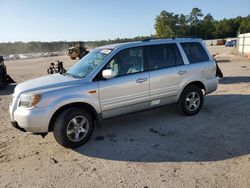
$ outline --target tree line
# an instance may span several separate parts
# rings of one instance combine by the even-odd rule
[[[237,34],[250,32],[250,15],[243,17],[239,16],[235,18],[219,20],[215,20],[210,13],[205,15],[203,14],[201,9],[197,8],[193,8],[189,15],[179,14],[175,14],[171,12],[163,11],[156,17],[154,26],[156,31],[156,37],[160,38],[179,37],[198,37],[204,39],[215,39],[226,38],[237,37]]]
[[[0,43],[0,55],[21,54],[31,53],[46,52],[50,52],[63,51],[67,52],[69,47],[73,46],[74,42],[77,42],[75,41],[65,41],[45,42],[22,42],[18,41],[20,42],[14,42]],[[124,38],[122,39],[118,38],[113,40],[109,40],[89,41],[85,41],[85,46],[89,49],[91,49],[100,46],[116,43],[128,42],[133,41],[143,40],[150,37],[146,36],[137,36],[139,37],[131,38]]]
[[[193,8],[189,15],[179,14],[175,14],[171,12],[161,11],[159,15],[156,15],[154,27],[157,34],[150,36],[140,36],[132,38],[125,38],[121,39],[119,38],[112,40],[89,41],[85,41],[86,47],[90,49],[100,46],[115,43],[143,40],[149,38],[160,38],[183,37],[198,37],[204,39],[215,39],[233,37],[237,37],[238,33],[243,33],[250,32],[250,15],[245,17],[241,17],[239,16],[235,18],[219,20],[215,20],[211,14],[204,15],[201,9],[197,8]],[[67,51],[69,47],[73,46],[73,41],[58,41],[54,42],[16,42],[0,43],[0,55],[20,54],[42,52]]]

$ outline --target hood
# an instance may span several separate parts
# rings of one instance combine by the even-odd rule
[[[73,78],[66,75],[56,74],[51,74],[53,75],[49,75],[26,81],[17,85],[15,89],[15,93],[20,93],[36,91],[41,90],[46,90],[59,87],[65,87],[74,85],[78,83],[79,81],[79,79]]]

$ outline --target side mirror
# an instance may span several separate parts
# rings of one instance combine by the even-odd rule
[[[103,78],[108,79],[115,77],[114,76],[111,69],[106,69],[102,71],[102,74]]]

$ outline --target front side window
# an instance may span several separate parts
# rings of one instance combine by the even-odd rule
[[[110,49],[95,49],[85,56],[77,63],[69,69],[69,70],[65,73],[74,77],[83,78],[89,75],[104,59],[111,51]]]
[[[181,43],[182,48],[183,48],[190,63],[191,64],[195,63],[204,62],[209,60],[209,58],[205,50],[199,42],[189,42],[185,43]]]
[[[115,55],[113,59],[106,65],[105,69],[111,69],[113,73],[114,76],[120,76],[135,73],[142,72],[144,68],[143,57],[143,52],[142,48],[138,47],[140,48],[133,48],[124,50]]]
[[[163,68],[171,67],[181,65],[183,65],[183,61],[181,55],[177,46],[174,42],[173,44],[154,45],[146,47],[148,48],[149,67],[150,70],[158,69]]]

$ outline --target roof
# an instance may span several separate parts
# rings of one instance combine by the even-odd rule
[[[106,49],[113,49],[121,47],[130,46],[141,46],[145,45],[160,44],[172,42],[187,42],[202,41],[202,39],[196,38],[170,38],[166,39],[148,39],[141,41],[137,41],[122,43],[111,44],[99,47],[99,48]]]

